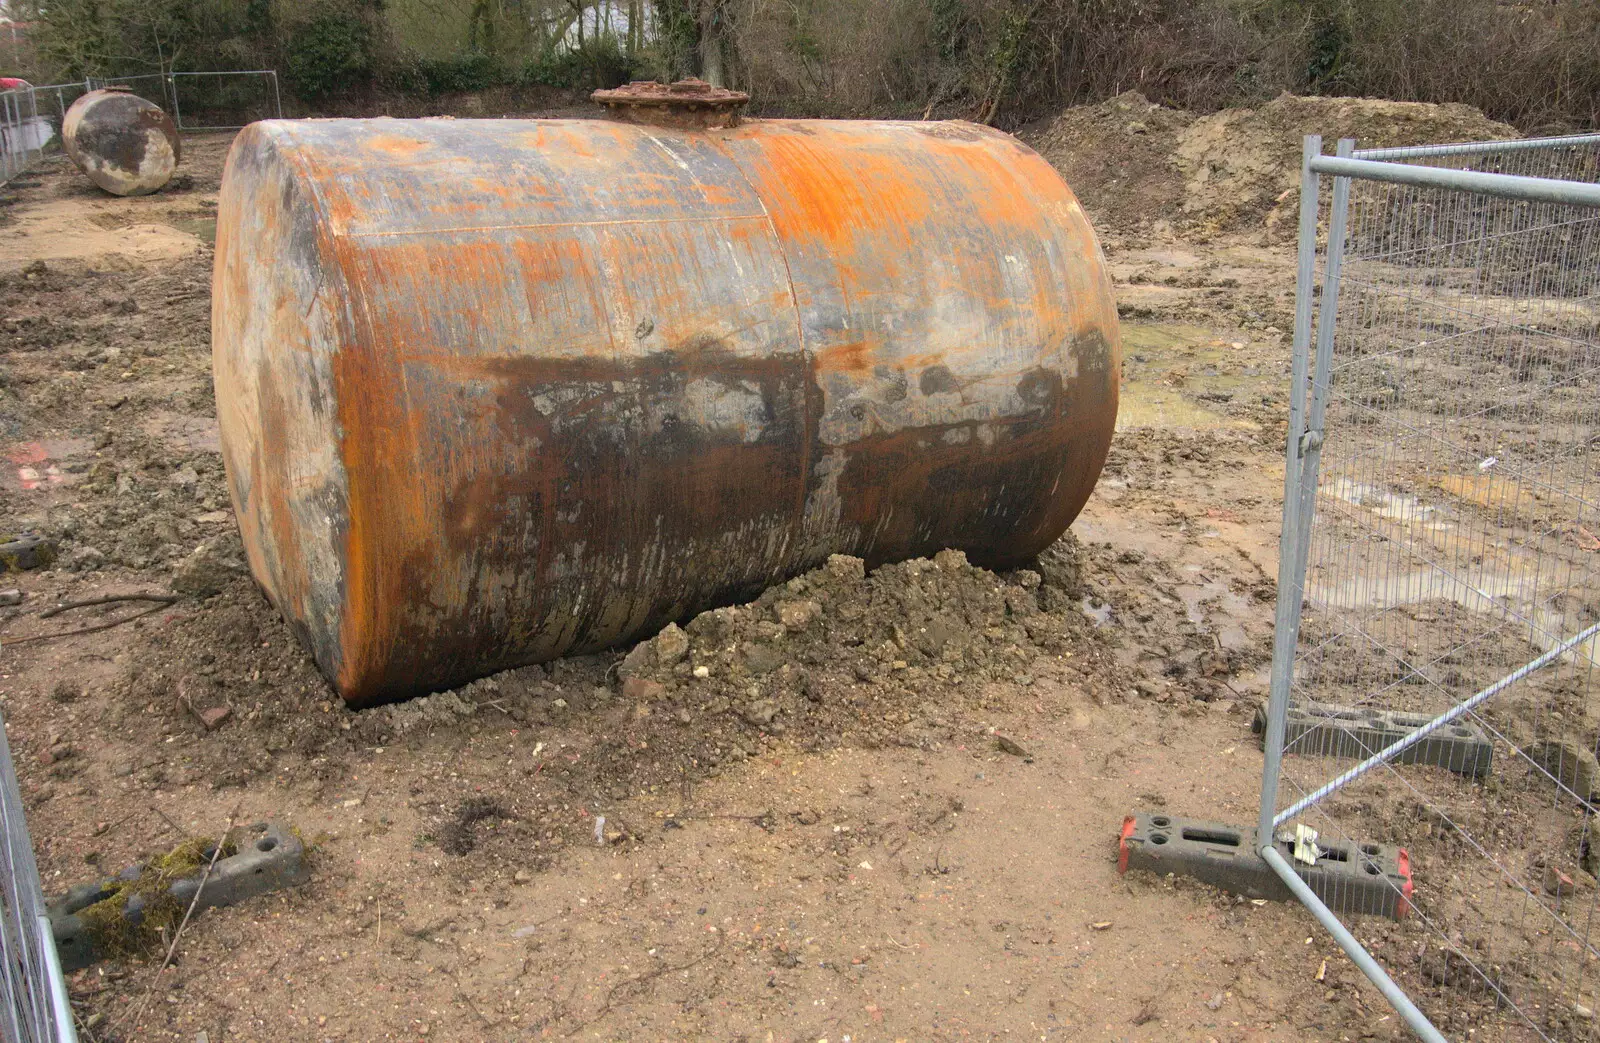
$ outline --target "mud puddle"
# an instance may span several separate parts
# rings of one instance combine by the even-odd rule
[[[213,217],[183,218],[175,218],[167,222],[174,229],[196,237],[209,245],[215,245],[217,230],[217,219]]]
[[[1279,376],[1258,366],[1238,366],[1238,356],[1248,347],[1244,341],[1220,341],[1212,330],[1186,324],[1125,322],[1122,326],[1124,372],[1117,430],[1152,427],[1198,430],[1260,430],[1260,425],[1252,420],[1227,415],[1227,405],[1236,402],[1256,401],[1279,390]]]

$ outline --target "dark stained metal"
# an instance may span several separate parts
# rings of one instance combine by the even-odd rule
[[[877,564],[954,547],[995,568],[1022,564],[1054,541],[1080,510],[1100,474],[1115,423],[1120,365],[1116,311],[1102,257],[1082,208],[1050,165],[1011,136],[966,123],[758,121],[711,133],[607,120],[377,120],[265,121],[241,132],[227,161],[220,204],[212,320],[218,412],[231,489],[252,570],[346,700],[360,706],[443,688],[502,668],[610,646],[754,592],[843,552]]]
[[[596,90],[591,96],[615,120],[683,129],[720,129],[739,125],[739,110],[750,100],[747,93],[716,87],[702,80],[692,78],[674,82],[669,85],[653,81],[634,81],[621,88]]]
[[[69,157],[100,188],[117,196],[141,195],[157,191],[168,182],[182,155],[179,133],[168,115],[158,106],[131,93],[124,87],[113,86],[85,93],[69,107],[63,121],[62,140]]]

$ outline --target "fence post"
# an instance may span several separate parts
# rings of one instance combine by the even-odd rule
[[[172,103],[174,123],[177,129],[182,133],[183,127],[181,112],[179,107],[177,86],[175,76],[170,76],[167,78],[171,81],[172,91]]]
[[[1295,649],[1290,623],[1291,603],[1298,602],[1301,579],[1288,548],[1298,545],[1298,498],[1301,435],[1304,429],[1305,394],[1313,320],[1313,289],[1316,253],[1316,232],[1320,198],[1319,175],[1311,168],[1310,159],[1321,154],[1321,136],[1309,135],[1303,139],[1296,290],[1296,305],[1290,397],[1290,414],[1286,440],[1284,497],[1273,655],[1264,746],[1265,754],[1257,842],[1262,848],[1271,846],[1280,766]]]
[[[1599,632],[1588,596],[1600,586],[1595,527],[1598,342],[1589,312],[1572,307],[1600,290],[1600,135],[1359,152],[1342,140],[1334,157],[1306,148],[1277,615],[1265,740],[1259,854],[1424,1041],[1443,1040],[1430,1015],[1458,1034],[1518,1018],[1540,1039],[1587,1037],[1596,995],[1590,927],[1597,909],[1589,844],[1599,788],[1580,766],[1594,747],[1592,724],[1563,719],[1569,705],[1590,705]],[[1306,886],[1322,858],[1362,858],[1352,843],[1399,843],[1430,878],[1426,892],[1394,884],[1425,938],[1413,951],[1368,951],[1347,926],[1350,903]],[[1386,710],[1404,732],[1363,734],[1352,751],[1284,742],[1291,693],[1336,721]],[[1456,770],[1454,742],[1493,747],[1495,788],[1466,799],[1488,819],[1464,818],[1454,803],[1479,776],[1420,778],[1399,766],[1414,761]],[[1317,174],[1335,178],[1320,296],[1316,291],[1316,215],[1305,206]],[[1317,829],[1293,862],[1275,836],[1314,814]],[[1345,788],[1381,765],[1391,772],[1370,794],[1402,793],[1400,806]],[[1570,658],[1574,674],[1538,679],[1507,699],[1490,701]],[[1526,959],[1551,971],[1526,981],[1501,971]],[[1518,798],[1540,806],[1540,815],[1524,815]],[[1332,758],[1356,760],[1355,767],[1331,769]],[[1356,196],[1355,180],[1375,188]]]

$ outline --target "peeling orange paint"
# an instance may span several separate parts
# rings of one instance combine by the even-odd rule
[[[1115,306],[1095,238],[1069,189],[1040,158],[1003,134],[973,125],[771,121],[706,132],[593,121],[372,121],[261,123],[242,133],[228,162],[220,214],[213,338],[225,459],[252,570],[347,700],[358,706],[451,685],[506,666],[607,646],[847,552],[878,562],[955,547],[997,567],[1025,560],[1057,537],[1091,492],[1112,436],[1120,367]]]

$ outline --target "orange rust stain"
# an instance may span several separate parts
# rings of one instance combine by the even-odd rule
[[[502,582],[536,564],[518,563],[490,576],[479,552],[513,511],[553,502],[556,468],[533,474],[534,435],[508,446],[504,413],[514,407],[543,445],[530,393],[555,378],[608,387],[665,341],[678,357],[658,364],[732,365],[718,339],[742,318],[699,311],[706,280],[735,278],[723,253],[625,228],[534,230],[494,237],[440,234],[355,241],[337,234],[372,215],[382,179],[335,179],[318,163],[329,219],[320,244],[326,266],[348,284],[332,358],[341,455],[349,481],[337,685],[354,703],[365,699],[419,653],[404,647],[471,601],[477,581]],[[754,257],[780,251],[797,289],[738,300],[753,322],[786,322],[792,343],[794,302],[804,294],[845,320],[819,332],[811,371],[863,374],[884,363],[912,373],[1001,346],[1053,368],[1074,351],[1071,332],[1103,331],[1115,359],[1115,316],[1105,277],[1085,255],[1094,249],[1086,221],[1062,216],[1071,195],[1040,160],[995,147],[992,137],[918,140],[823,124],[741,139],[744,179],[723,185],[655,173],[618,189],[619,211],[648,217],[748,205],[751,188],[767,204],[771,220],[722,224],[724,240]],[[952,444],[929,456],[926,432],[891,432],[852,449],[849,518],[866,528],[882,521],[911,526],[928,500],[931,475],[971,474],[958,509],[940,501],[932,512],[954,533],[984,512],[981,494],[1001,465],[1023,485],[1058,463],[1070,492],[1037,500],[1018,521],[1040,534],[1076,511],[1092,482],[1105,394],[1115,400],[1114,376],[1096,404],[1077,409],[1086,386],[1057,390],[1048,413],[1007,418],[1006,447],[987,458]],[[645,159],[638,127],[562,123],[522,134],[524,146],[558,151],[580,186],[609,165],[620,179]],[[476,177],[447,182],[419,206],[439,215],[493,216],[503,208],[571,206],[562,186],[498,180],[481,166]],[[765,489],[776,461],[805,477],[822,391],[807,386],[804,429],[758,468]],[[470,405],[442,427],[435,393],[456,394],[450,378],[472,380],[475,396],[501,370],[498,413]],[[972,310],[973,342],[929,350],[954,337],[915,321],[937,322],[946,296]],[[620,469],[583,494],[586,511],[633,496],[639,479]],[[705,493],[725,491],[750,451],[734,445],[704,466]],[[1019,296],[993,253],[1013,241],[1034,286]],[[614,593],[597,574],[591,600],[639,598],[632,612],[643,620],[655,594]],[[520,639],[544,641],[567,623],[513,618]],[[273,502],[270,540],[292,548],[288,506]],[[672,458],[673,471],[649,472],[650,480],[678,489],[686,458]],[[968,243],[950,244],[947,229],[962,221],[981,226]],[[654,319],[651,346],[638,347],[633,330],[638,316]],[[887,535],[874,553],[923,537],[878,526]],[[573,549],[567,536],[537,541],[540,556]],[[797,520],[807,505],[803,480],[786,497]],[[480,634],[487,620],[473,617],[474,637],[510,643],[511,634]],[[949,249],[940,266],[924,266],[928,252]],[[1007,374],[977,366],[983,381],[1004,380]],[[526,483],[510,492],[497,468]],[[275,496],[293,498],[280,477]],[[907,465],[925,456],[927,474]]]
[[[820,372],[862,372],[870,369],[875,361],[874,355],[875,345],[865,340],[857,340],[826,347],[816,355],[816,369]]]
[[[336,684],[346,694],[366,692],[384,676],[401,633],[402,613],[411,600],[400,567],[404,553],[419,540],[426,540],[437,519],[428,516],[421,487],[425,478],[415,467],[416,440],[407,404],[404,373],[390,338],[391,331],[375,325],[364,314],[347,332],[332,361],[341,438],[340,450],[347,476],[348,514],[345,549],[345,603],[340,622],[341,657]],[[332,261],[340,267],[355,299],[369,299],[376,288],[365,284],[364,272],[370,269],[347,239],[331,240]]]
[[[366,139],[366,146],[370,149],[398,159],[408,159],[432,147],[431,143],[425,140],[397,135],[379,135]]]

